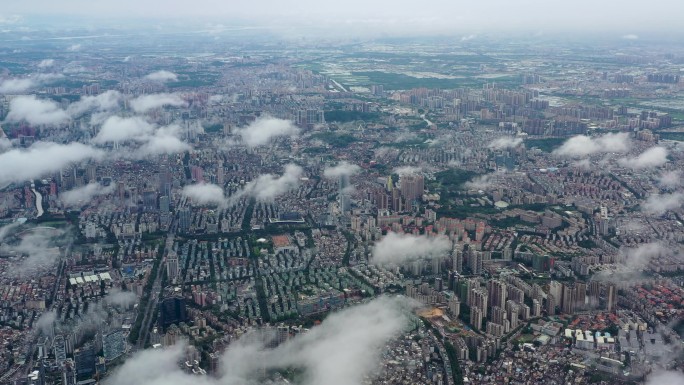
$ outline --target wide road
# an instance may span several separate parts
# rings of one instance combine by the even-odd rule
[[[167,236],[166,244],[159,267],[157,271],[157,275],[153,284],[150,292],[143,295],[149,295],[149,299],[147,302],[147,306],[144,312],[144,316],[136,345],[137,350],[141,350],[144,349],[146,341],[150,331],[154,313],[157,309],[157,305],[159,300],[159,295],[161,291],[161,279],[163,275],[163,269],[165,269],[165,262],[167,253],[173,245],[174,239],[174,234],[170,232]]]

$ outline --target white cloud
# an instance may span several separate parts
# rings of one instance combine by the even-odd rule
[[[0,185],[8,183],[25,181],[42,177],[47,174],[60,171],[63,168],[70,164],[90,159],[99,159],[103,157],[104,153],[97,149],[80,143],[74,142],[64,145],[51,142],[37,142],[27,149],[14,149],[4,153],[0,154]]]
[[[651,243],[645,243],[633,248],[625,248],[620,251],[626,258],[625,263],[625,267],[632,269],[641,270],[646,267],[650,260],[655,257],[666,255],[670,253],[667,247],[663,244],[659,242],[655,242]]]
[[[605,135],[597,137],[589,137],[584,135],[580,135],[570,138],[560,147],[553,151],[553,154],[562,157],[584,157],[600,153],[623,153],[628,151],[631,147],[631,142],[628,133],[610,133]]]
[[[53,310],[51,311],[44,312],[36,322],[34,329],[40,332],[44,335],[49,335],[52,331],[56,321],[57,315],[56,311]]]
[[[373,248],[371,263],[384,264],[388,263],[403,264],[416,259],[446,256],[452,247],[451,242],[448,238],[442,236],[430,237],[423,235],[401,234],[390,232],[382,239],[375,244]]]
[[[333,167],[328,167],[324,169],[324,177],[331,179],[336,179],[343,175],[347,175],[349,176],[354,175],[360,172],[361,168],[357,165],[353,164],[344,161]]]
[[[138,113],[144,113],[150,110],[160,108],[166,106],[178,107],[185,106],[186,102],[177,94],[160,93],[161,94],[144,95],[136,98],[130,101],[130,105],[133,110]]]
[[[36,74],[28,77],[20,78],[10,78],[0,81],[0,94],[17,94],[24,93],[29,90],[54,81],[63,78],[63,75],[55,74]]]
[[[680,385],[684,384],[684,373],[677,371],[667,371],[659,370],[661,371],[656,371],[650,374],[646,380],[645,385]]]
[[[58,244],[65,241],[66,232],[64,230],[38,227],[22,237],[18,244],[6,244],[0,245],[0,249],[4,254],[13,255],[17,260],[16,264],[7,272],[13,276],[22,276],[25,274],[33,275],[38,274],[52,268],[57,262],[61,254]]]
[[[222,205],[226,202],[226,198],[224,194],[223,188],[217,185],[208,183],[202,183],[200,184],[188,185],[183,188],[182,193],[185,196],[189,198],[195,203],[201,205]]]
[[[238,200],[245,196],[252,197],[260,201],[271,201],[277,197],[286,193],[298,187],[300,179],[303,173],[302,168],[294,164],[287,164],[285,168],[283,175],[279,176],[270,174],[264,174],[249,182],[240,190],[229,198],[228,203],[230,205],[236,204]]]
[[[19,222],[13,222],[13,223],[0,227],[0,242],[4,240],[7,236],[21,225]]]
[[[128,308],[137,302],[138,298],[133,292],[127,291],[123,291],[116,289],[110,292],[104,299],[104,303],[111,305],[126,308]]]
[[[69,120],[69,115],[54,102],[50,100],[43,100],[39,99],[34,96],[19,96],[10,100],[9,111],[6,117],[6,121],[11,122],[18,122],[25,121],[33,125],[54,125],[64,123]]]
[[[649,196],[645,202],[641,206],[641,210],[647,213],[658,215],[661,215],[668,211],[680,208],[684,202],[684,193],[678,192],[670,194],[656,194]]]
[[[145,143],[136,150],[136,157],[141,158],[164,154],[175,154],[191,150],[192,148],[189,144],[184,142],[178,138],[180,131],[180,127],[176,125],[171,125],[167,126],[161,127],[155,131],[153,135],[149,137],[146,143]]]
[[[37,66],[40,68],[46,68],[51,67],[53,66],[55,62],[54,59],[44,59],[40,61]]]
[[[491,173],[489,174],[481,175],[474,178],[472,180],[465,183],[464,186],[466,189],[479,190],[485,190],[491,187],[495,183],[496,177],[500,174],[496,173]]]
[[[87,204],[94,198],[98,196],[110,194],[114,192],[115,186],[113,183],[108,186],[102,186],[100,183],[92,182],[86,185],[61,193],[59,198],[65,206],[70,207]]]
[[[120,92],[113,90],[109,90],[96,96],[82,96],[78,102],[70,104],[67,109],[68,114],[73,117],[78,117],[88,112],[108,112],[116,110],[120,108],[120,103],[122,99],[122,95]]]
[[[112,116],[105,121],[97,135],[93,140],[94,143],[102,144],[112,142],[124,142],[129,140],[140,141],[140,142],[147,141],[149,137],[155,130],[154,126],[141,117],[136,117],[124,118],[117,116]]]
[[[492,141],[488,146],[489,148],[498,149],[505,149],[518,147],[519,145],[523,143],[523,139],[515,137],[501,137]]]
[[[401,166],[403,167],[398,167],[393,170],[393,174],[398,174],[399,176],[406,175],[418,174],[422,172],[422,168],[420,167],[408,166]]]
[[[160,70],[160,71],[153,72],[145,76],[145,79],[153,81],[160,82],[177,81],[178,78],[176,74],[172,72],[164,70]]]
[[[67,51],[74,52],[78,51],[82,48],[81,44],[71,44],[67,49]]]
[[[475,39],[478,36],[474,34],[471,34],[466,36],[461,37],[461,42],[463,42]]]
[[[627,34],[622,36],[622,38],[626,40],[638,40],[639,38],[639,36],[635,34]]]
[[[657,146],[648,149],[638,156],[633,158],[624,158],[619,160],[619,162],[622,166],[631,168],[637,170],[659,167],[667,162],[668,150],[662,147]]]
[[[299,130],[291,121],[275,118],[268,116],[264,116],[257,119],[245,128],[236,130],[236,133],[241,137],[243,142],[249,147],[253,147],[266,144],[274,137],[285,136],[295,136],[299,134]]]
[[[671,171],[666,171],[661,174],[658,179],[659,184],[664,187],[673,188],[681,186],[684,181],[682,179],[683,176],[681,171],[677,170]]]
[[[12,143],[8,138],[3,136],[4,137],[0,137],[0,153],[2,153],[12,148]]]
[[[186,345],[180,344],[164,349],[145,350],[128,360],[107,379],[106,385],[129,385],[132,379],[139,383],[149,385],[185,384],[214,385],[256,385],[261,373],[289,367],[301,368],[305,374],[300,385],[342,385],[359,384],[376,369],[383,349],[390,340],[401,333],[408,323],[408,314],[413,305],[407,299],[399,297],[380,297],[369,302],[344,309],[330,315],[320,324],[272,349],[265,347],[265,336],[251,334],[229,345],[222,358],[221,372],[215,378],[207,376],[199,377],[185,373],[176,364],[183,356]]]

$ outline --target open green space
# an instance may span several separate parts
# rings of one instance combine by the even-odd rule
[[[551,152],[562,145],[568,138],[540,138],[538,139],[526,139],[525,144],[527,148],[531,148],[536,147],[545,152]]]

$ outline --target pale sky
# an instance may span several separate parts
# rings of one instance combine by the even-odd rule
[[[389,31],[444,32],[462,31],[485,32],[495,30],[539,30],[612,31],[622,35],[650,31],[655,32],[684,31],[680,20],[684,12],[684,0],[440,0],[426,1],[410,0],[144,0],[13,0],[5,2],[0,10],[0,20],[11,20],[13,15],[21,15],[27,18],[31,15],[51,16],[58,20],[60,15],[105,18],[138,18],[206,20],[228,23],[232,20],[241,20],[262,25],[289,27],[325,26],[336,30],[353,29],[384,30]]]

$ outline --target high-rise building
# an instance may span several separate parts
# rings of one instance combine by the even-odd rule
[[[179,211],[179,226],[181,231],[184,232],[189,232],[191,224],[192,219],[192,215],[191,211],[187,208],[185,208]]]
[[[170,211],[170,201],[168,196],[164,195],[159,198],[159,209],[162,214],[168,214]]]
[[[169,281],[174,282],[178,278],[179,272],[179,262],[177,254],[173,251],[170,251],[167,257],[166,264],[167,272],[167,276]]]
[[[410,174],[403,174],[400,178],[401,193],[406,202],[412,202],[416,200],[420,200],[424,192],[424,178],[422,175]]]
[[[488,299],[488,295],[486,290],[482,288],[477,288],[473,290],[472,289],[470,297],[471,307],[477,307],[481,310],[482,318],[487,317]]]
[[[548,316],[552,316],[556,314],[556,310],[557,302],[556,298],[553,294],[549,294],[547,295],[546,308],[547,314]]]
[[[494,306],[503,307],[506,302],[507,296],[507,286],[504,282],[497,280],[491,280],[487,282],[487,286],[490,306]],[[502,324],[501,322],[494,321],[497,323]]]
[[[482,252],[473,250],[474,249],[468,249],[468,264],[472,274],[478,275],[482,273],[483,263],[483,256]]]
[[[460,302],[456,296],[453,296],[449,299],[448,304],[448,308],[449,312],[453,319],[454,318],[458,318],[460,314]]]
[[[576,303],[575,305],[577,310],[581,310],[585,309],[586,304],[586,300],[587,284],[582,282],[575,282],[574,288],[575,292],[575,299]]]
[[[576,307],[576,293],[573,287],[567,284],[563,284],[563,292],[561,300],[561,308],[563,313],[568,314],[574,314]]]
[[[96,370],[96,353],[93,345],[87,345],[74,350],[74,357],[76,374],[78,381],[89,379],[95,374]]]
[[[188,318],[187,315],[185,299],[179,296],[166,298],[159,303],[159,325],[165,330],[170,326],[174,324],[178,324],[182,322],[186,322]]]
[[[463,273],[463,250],[462,250],[458,248],[454,250],[452,260],[452,269],[460,274]]]
[[[476,307],[472,307],[470,311],[470,325],[476,330],[480,330],[482,329],[483,313],[480,308]]]
[[[606,287],[606,310],[610,312],[614,311],[616,309],[617,299],[617,290],[615,284],[610,283]]]
[[[154,210],[158,207],[157,200],[157,192],[154,190],[145,190],[143,193],[143,201],[144,209],[147,210]]]
[[[121,181],[120,180],[117,184],[117,197],[122,203],[125,199],[126,187],[125,182]]]
[[[75,366],[74,362],[70,358],[62,363],[62,385],[76,385],[77,381]]]

